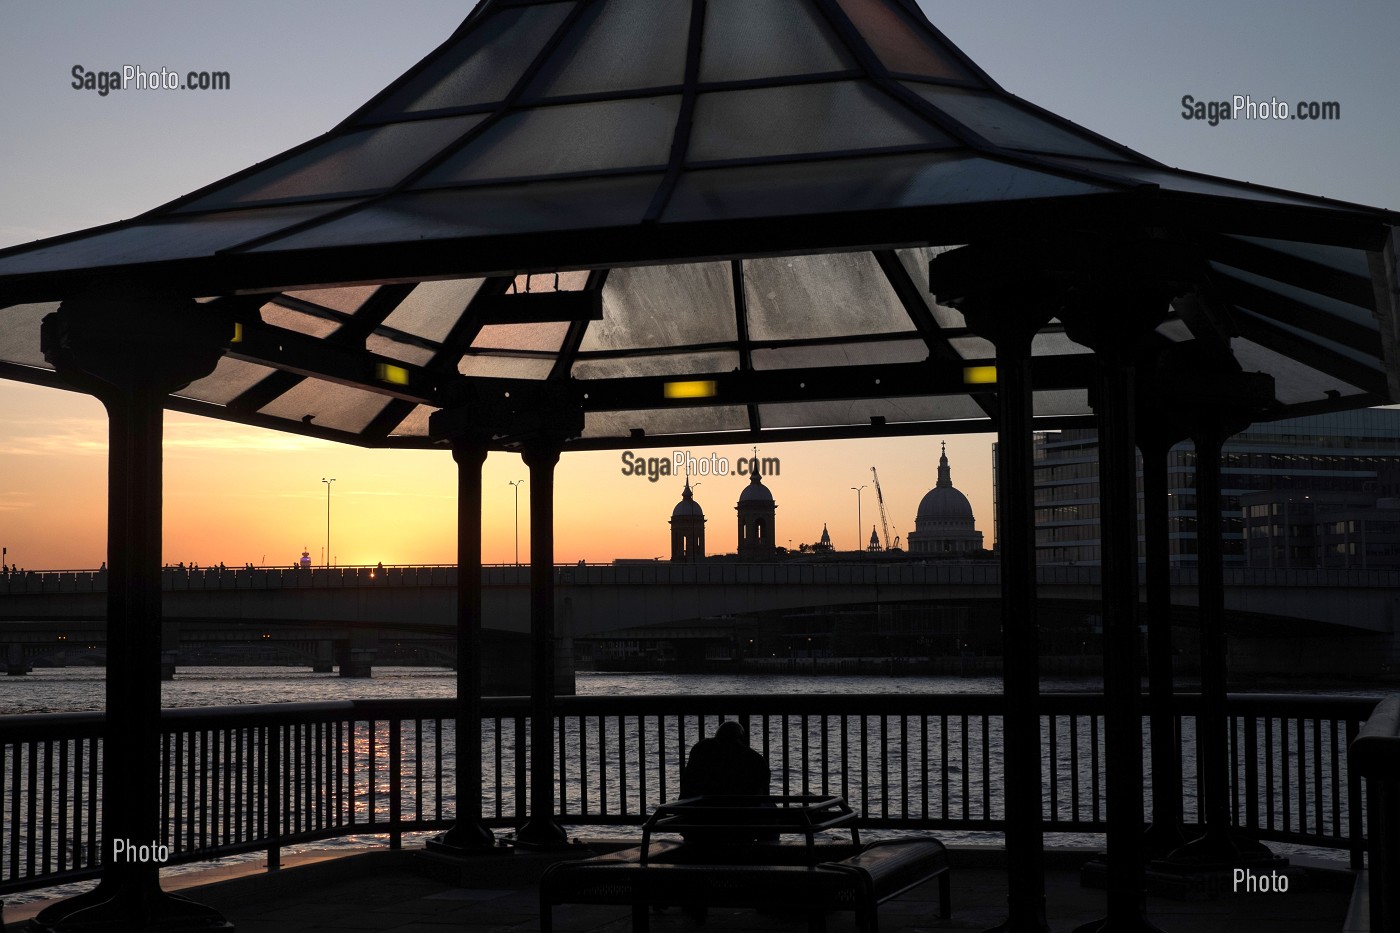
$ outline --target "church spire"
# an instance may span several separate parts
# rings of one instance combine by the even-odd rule
[[[952,487],[950,469],[946,453],[946,441],[942,443],[942,454],[940,458],[937,476],[936,487]]]

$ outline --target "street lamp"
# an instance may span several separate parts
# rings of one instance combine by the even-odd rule
[[[524,479],[516,481],[507,481],[512,486],[514,491],[515,513],[515,565],[519,567],[519,542],[518,501],[518,485],[525,483]]]
[[[323,477],[321,481],[326,485],[327,495],[326,541],[325,551],[323,555],[323,561],[329,561],[330,557],[330,536],[331,506],[331,483],[335,482],[335,478],[328,479]],[[329,568],[329,562],[325,565]]]
[[[861,490],[867,487],[863,484],[858,487],[850,487],[852,490],[857,492],[857,534],[855,538],[855,546],[854,550],[858,552],[861,550],[861,533],[863,526],[861,515],[861,507],[860,503],[861,495]]]

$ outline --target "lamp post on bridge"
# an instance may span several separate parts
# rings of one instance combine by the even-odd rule
[[[861,533],[863,526],[861,515],[861,491],[867,487],[863,484],[858,487],[850,487],[852,490],[857,492],[857,533],[855,537],[855,551],[860,551]]]
[[[326,485],[327,497],[326,540],[326,546],[323,555],[323,560],[329,568],[330,552],[330,533],[331,511],[331,483],[335,482],[335,478],[328,479],[323,477],[321,481]]]
[[[518,485],[525,483],[524,479],[516,481],[507,481],[513,487],[515,512],[514,519],[514,552],[515,556],[514,561],[515,565],[519,567],[519,539],[518,516]]]

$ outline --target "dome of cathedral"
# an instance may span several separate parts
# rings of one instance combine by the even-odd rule
[[[925,495],[919,504],[916,517],[916,523],[937,522],[956,520],[971,522],[974,518],[971,504],[965,495],[955,488],[950,486],[936,486]]]

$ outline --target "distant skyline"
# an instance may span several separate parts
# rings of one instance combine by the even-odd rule
[[[461,22],[471,4],[442,0],[244,3],[220,5],[157,2],[40,4],[10,0],[0,13],[0,247],[133,216],[326,131],[435,47]],[[1284,2],[1129,4],[1094,2],[1048,5],[1019,0],[992,5],[963,1],[921,4],[935,24],[1007,90],[1171,166],[1400,210],[1394,92],[1400,72],[1392,44],[1400,31],[1400,5],[1369,0],[1337,6]],[[325,477],[333,477],[331,551],[338,563],[454,562],[455,468],[446,452],[369,451],[179,414],[167,414],[165,560],[289,564],[307,547],[318,563],[325,538]],[[0,540],[10,560],[31,568],[96,567],[105,557],[105,414],[95,401],[75,394],[0,381]],[[854,486],[870,485],[870,466],[878,466],[894,535],[908,537],[918,500],[934,484],[939,440],[948,439],[954,484],[968,495],[988,544],[992,543],[991,436],[952,434],[921,438],[772,445],[760,453],[782,459],[782,475],[773,479],[779,545],[815,542],[825,522],[840,550],[862,542],[880,522],[872,487],[862,492],[862,527],[857,534]],[[680,498],[682,479],[624,477],[619,452],[565,454],[557,473],[556,560],[668,557],[670,510]],[[121,68],[228,71],[230,90],[199,92],[129,91],[105,95],[71,87],[74,69]],[[1258,100],[1337,102],[1341,117],[1333,121],[1209,122],[1183,118],[1182,97],[1225,101],[1237,93]],[[514,546],[512,481],[529,477],[518,456],[492,455],[486,464],[483,530],[486,561],[510,562]],[[714,554],[734,550],[735,503],[745,477],[701,477],[695,495],[707,514],[707,549]],[[520,549],[528,557],[528,481],[520,493]],[[693,450],[737,460],[748,447]]]

